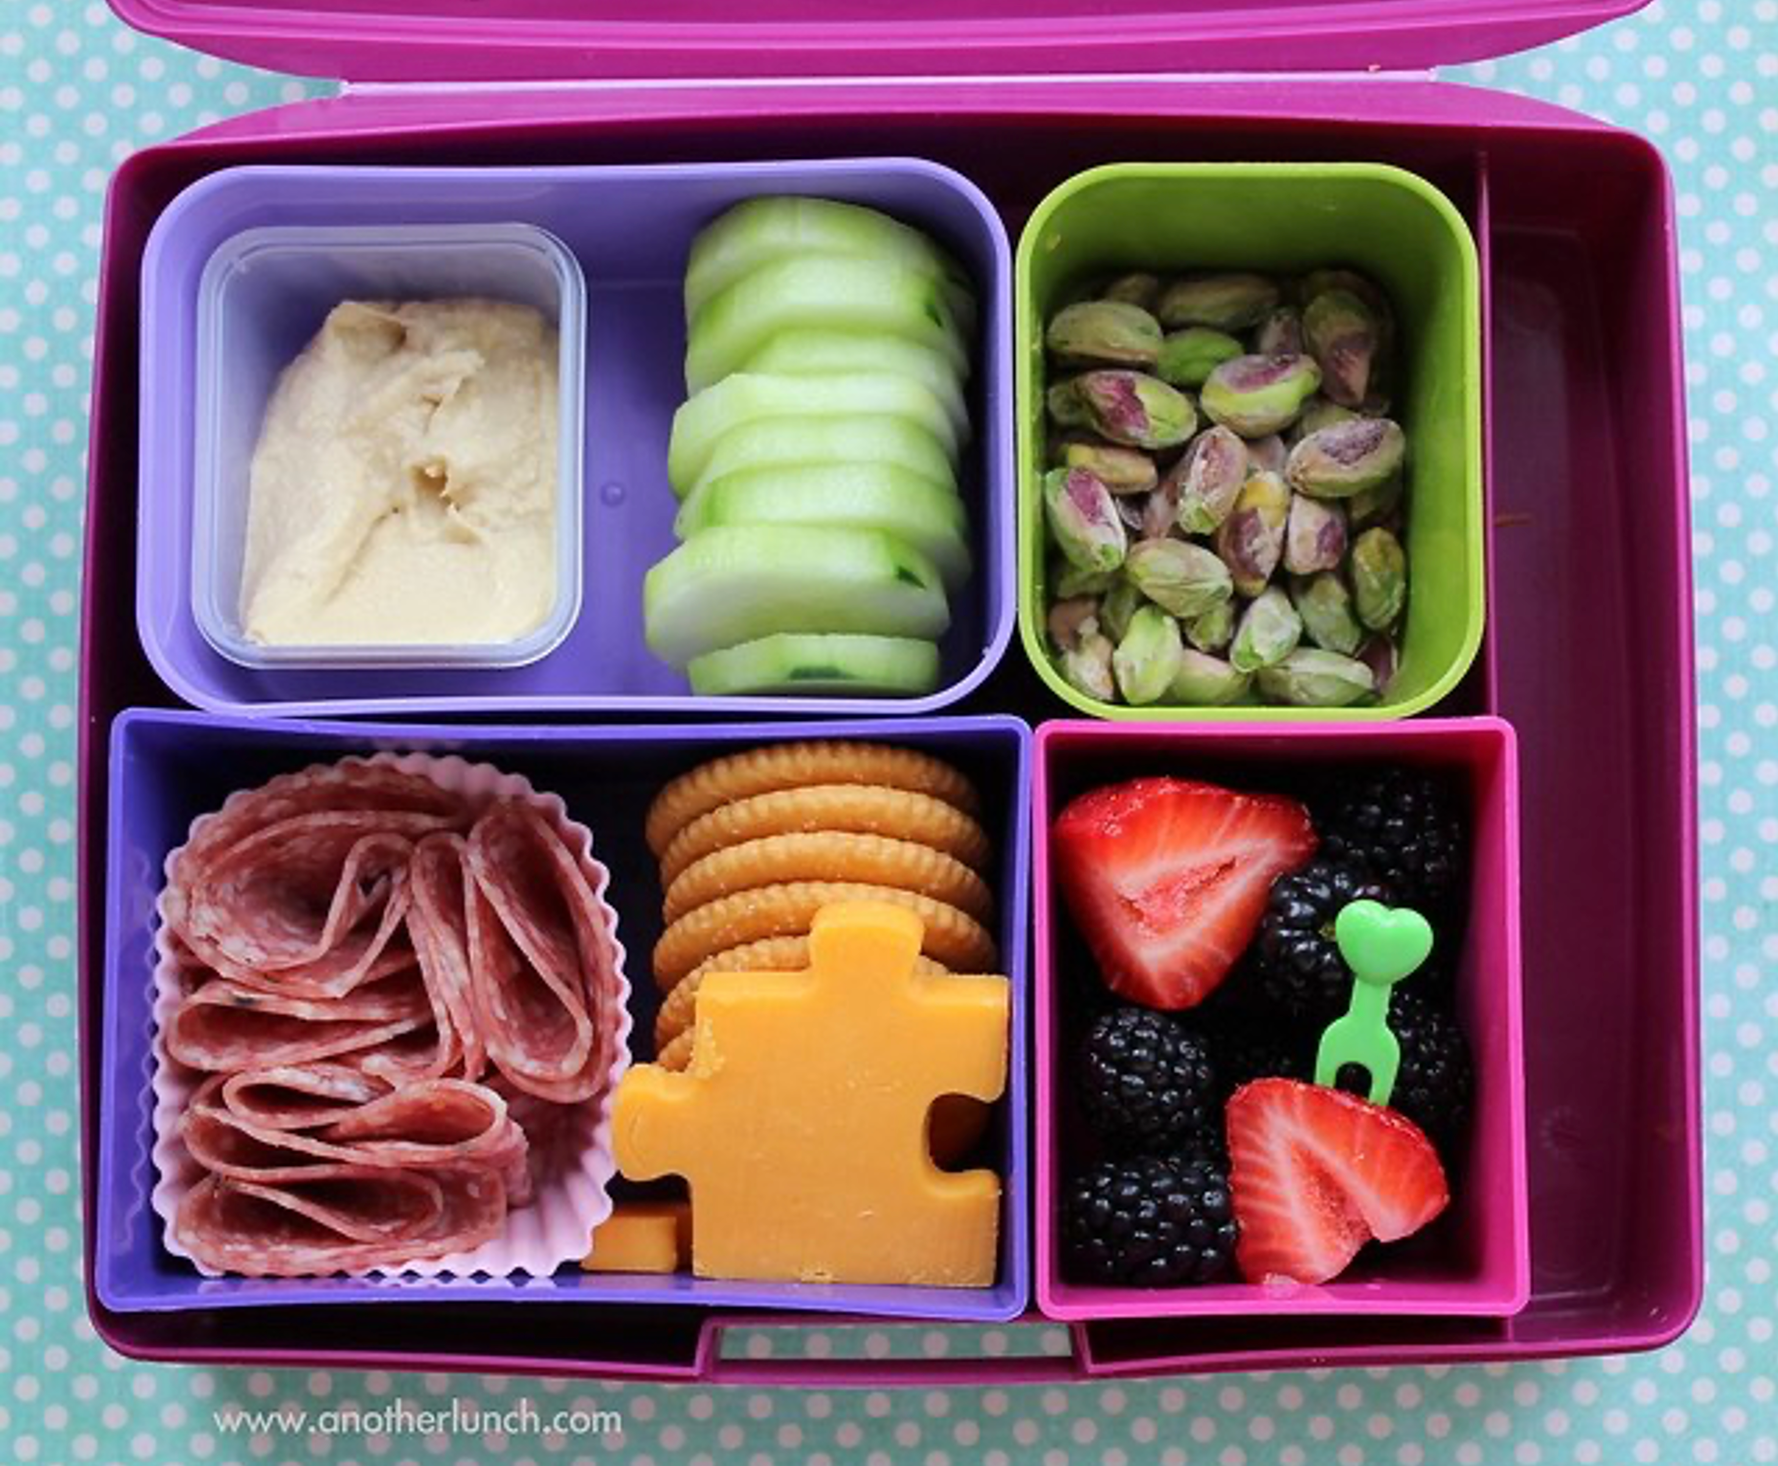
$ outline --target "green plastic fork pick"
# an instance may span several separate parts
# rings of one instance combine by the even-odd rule
[[[1393,985],[1412,974],[1426,961],[1433,944],[1433,931],[1423,915],[1409,908],[1391,908],[1372,900],[1358,900],[1343,907],[1335,920],[1335,939],[1341,955],[1355,976],[1348,1012],[1323,1031],[1317,1051],[1315,1083],[1334,1087],[1340,1069],[1347,1064],[1360,1065],[1370,1076],[1369,1102],[1385,1106],[1393,1090],[1400,1062],[1400,1045],[1386,1022]]]

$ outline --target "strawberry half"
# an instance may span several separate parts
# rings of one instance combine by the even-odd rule
[[[1239,1232],[1236,1255],[1241,1274],[1250,1282],[1324,1283],[1340,1274],[1366,1241],[1396,1241],[1414,1233],[1438,1216],[1450,1201],[1446,1178],[1434,1147],[1414,1124],[1395,1112],[1341,1091],[1283,1078],[1263,1078],[1237,1089],[1226,1108],[1232,1198]]]
[[[1194,1007],[1219,985],[1254,937],[1274,879],[1306,863],[1317,844],[1307,810],[1283,797],[1243,794],[1205,783],[1153,776],[1099,789],[1074,799],[1057,818],[1053,833],[1054,858],[1063,896],[1109,987],[1128,999],[1154,1008],[1175,1010]]]

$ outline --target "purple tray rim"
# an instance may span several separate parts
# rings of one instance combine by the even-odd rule
[[[139,557],[135,609],[139,642],[155,673],[190,706],[225,716],[307,718],[350,716],[393,718],[470,715],[623,713],[727,718],[758,714],[787,717],[920,716],[949,708],[979,688],[1006,656],[1017,623],[1016,546],[1017,491],[1010,409],[1014,393],[1009,321],[1012,303],[1012,245],[999,212],[978,184],[954,168],[916,155],[621,164],[502,165],[481,169],[462,165],[263,163],[231,165],[204,174],[163,205],[149,230],[141,267],[143,280],[151,279],[168,246],[168,219],[178,210],[257,177],[315,181],[343,173],[371,173],[394,180],[447,181],[452,177],[548,178],[597,185],[602,181],[692,180],[704,176],[766,182],[796,170],[850,180],[879,173],[924,178],[959,196],[981,221],[992,264],[985,301],[1008,325],[981,348],[981,387],[1004,400],[996,433],[978,432],[983,468],[978,561],[967,593],[981,596],[985,611],[981,652],[960,677],[920,697],[785,697],[742,695],[713,698],[694,694],[574,692],[397,694],[376,696],[239,699],[221,694],[173,657],[159,634],[151,634],[154,566],[144,575]],[[141,432],[141,472],[179,440],[172,430],[145,422]],[[154,293],[142,291],[142,365],[151,367]],[[139,493],[136,508],[141,555],[154,538],[148,499]],[[578,608],[563,637],[571,636],[583,611]],[[990,533],[995,518],[1001,521],[1001,533]]]
[[[254,1286],[147,1299],[120,1282],[104,1242],[106,1219],[125,1206],[146,1205],[145,1196],[120,1195],[116,1174],[127,1163],[133,1183],[153,1165],[111,1118],[122,1092],[121,1053],[127,1045],[117,1004],[106,1004],[97,1096],[99,1181],[95,1204],[97,1244],[88,1297],[117,1315],[201,1313],[217,1309],[437,1304],[684,1307],[712,1310],[784,1310],[796,1315],[849,1315],[891,1322],[987,1324],[1013,1321],[1029,1307],[1031,1268],[1029,1105],[1029,803],[1020,794],[1029,785],[1033,735],[1024,719],[997,713],[891,720],[826,720],[791,723],[717,722],[635,725],[377,723],[305,719],[222,717],[190,709],[128,708],[112,723],[108,764],[112,784],[106,826],[110,852],[125,848],[124,761],[137,728],[190,728],[288,744],[296,752],[309,740],[327,740],[313,755],[324,762],[341,740],[364,745],[364,751],[429,747],[474,759],[530,749],[545,750],[565,745],[706,744],[747,746],[814,737],[929,744],[959,737],[1005,740],[1000,756],[1011,755],[1005,865],[1015,873],[1012,892],[1002,898],[1001,928],[1009,937],[1002,957],[1013,987],[1006,1091],[1010,1149],[1004,1160],[1001,1258],[995,1282],[986,1288],[948,1290],[862,1285],[800,1285],[697,1279],[674,1291],[631,1292],[597,1274],[581,1274],[574,1290],[553,1289],[549,1279],[364,1278],[313,1280],[249,1280]],[[108,921],[117,914],[122,875],[115,857],[107,862],[105,901]],[[107,940],[103,980],[107,993],[121,980],[114,941]]]

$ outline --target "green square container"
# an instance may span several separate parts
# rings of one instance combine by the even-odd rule
[[[1134,164],[1109,165],[1077,174],[1048,195],[1033,213],[1020,240],[1015,273],[1019,482],[1019,629],[1038,675],[1066,702],[1094,716],[1112,719],[1219,721],[1377,720],[1404,717],[1429,708],[1459,683],[1479,648],[1485,613],[1482,441],[1482,337],[1477,252],[1468,226],[1455,206],[1426,180],[1400,168],[1364,163]],[[1248,268],[1285,274],[1326,266],[1350,266],[1373,277],[1390,295],[1400,329],[1402,395],[1392,409],[1409,439],[1408,557],[1411,586],[1399,668],[1386,697],[1366,706],[1347,708],[1121,706],[1091,698],[1068,685],[1050,661],[1045,636],[1046,562],[1040,486],[1044,465],[1045,321],[1088,276],[1126,271]]]

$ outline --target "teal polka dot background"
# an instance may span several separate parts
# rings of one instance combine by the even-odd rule
[[[1651,135],[1673,161],[1680,223],[1693,475],[1700,683],[1709,1283],[1701,1319],[1683,1340],[1660,1354],[1503,1367],[1316,1372],[1069,1387],[780,1393],[340,1372],[244,1372],[135,1365],[108,1353],[84,1319],[80,1270],[73,974],[75,616],[96,257],[106,176],[131,150],[237,112],[325,92],[325,85],[250,72],[133,35],[100,3],[0,3],[0,973],[0,1459],[19,1462],[473,1462],[486,1459],[684,1462],[1164,1463],[1171,1466],[1696,1462],[1739,1466],[1778,1459],[1773,1203],[1778,1163],[1778,556],[1778,0],[1668,0],[1577,40],[1451,75],[1556,101]],[[392,1434],[227,1434],[217,1411],[425,1408],[507,1409],[524,1397],[539,1410],[620,1411],[623,1433],[574,1439]],[[740,1334],[731,1347],[752,1358],[792,1347],[831,1357],[1061,1352],[1060,1330],[863,1329]]]

